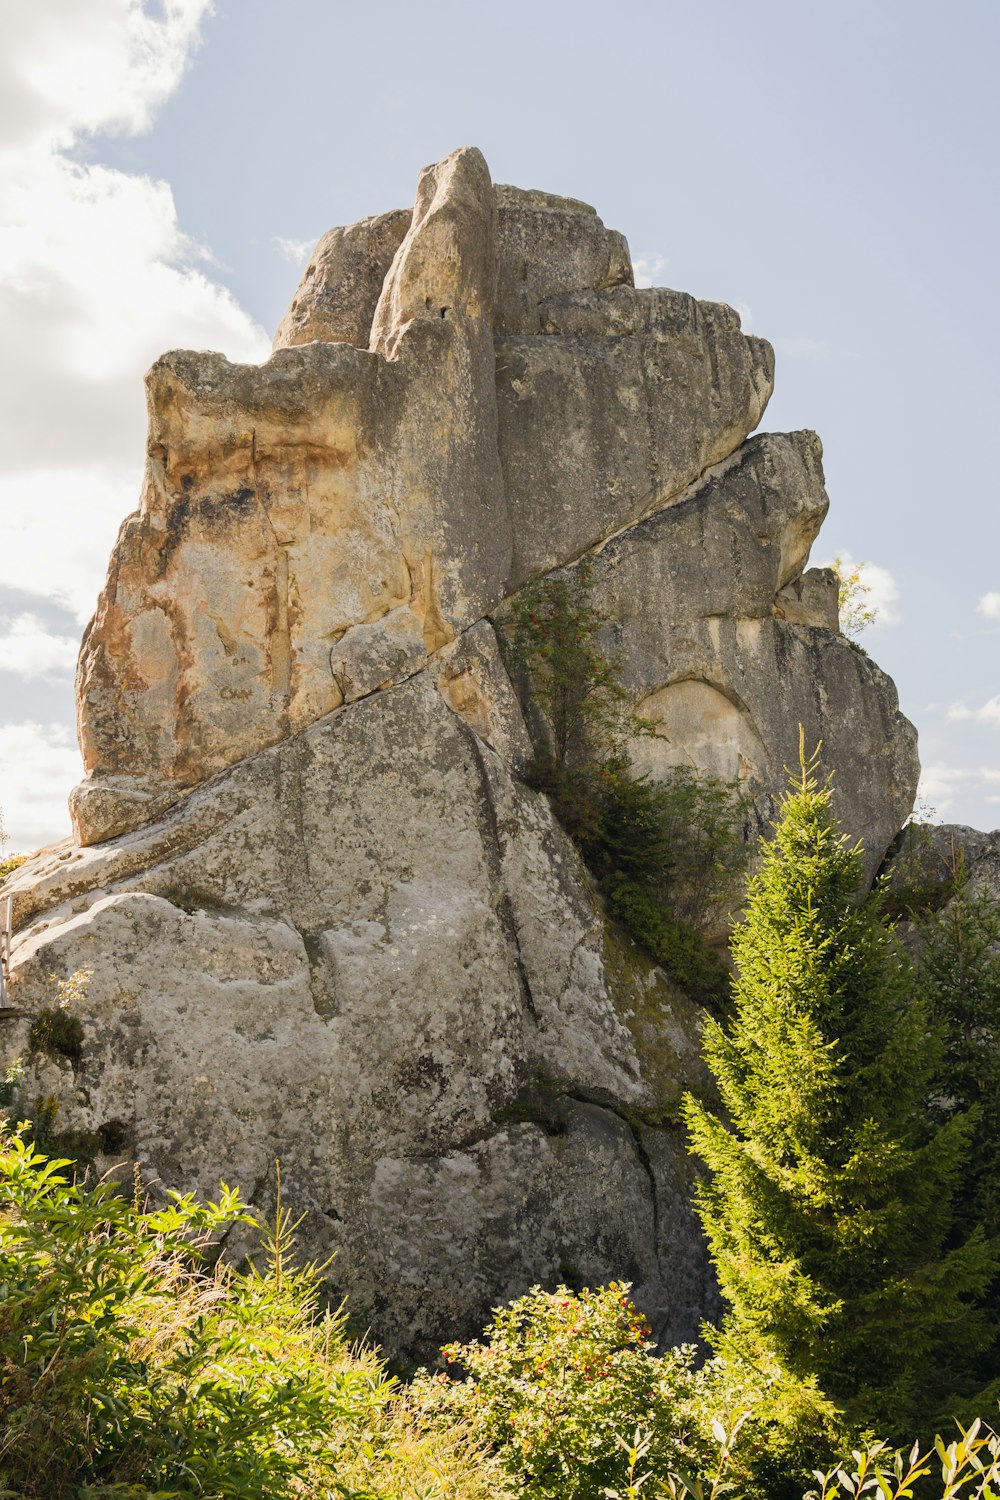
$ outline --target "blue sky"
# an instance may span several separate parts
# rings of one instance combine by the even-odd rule
[[[465,142],[482,147],[496,179],[583,197],[626,236],[646,279],[731,303],[777,348],[777,389],[763,425],[775,431],[811,426],[823,437],[832,510],[813,560],[841,553],[866,562],[883,613],[863,642],[897,682],[903,708],[919,727],[927,799],[939,816],[992,828],[1000,822],[1000,526],[991,452],[998,403],[996,270],[999,5],[968,0],[811,4],[798,0],[639,0],[623,9],[553,0],[485,7],[442,0],[357,6],[326,0],[86,0],[15,0],[0,65],[0,798],[12,844],[26,849],[66,831],[65,793],[79,775],[72,729],[72,660],[119,521],[136,504],[143,446],[142,371],[164,347],[218,347],[234,358],[262,359],[312,241],[328,227],[411,201],[419,168]]]

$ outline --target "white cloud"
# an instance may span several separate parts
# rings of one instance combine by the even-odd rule
[[[917,794],[917,806],[924,816],[943,817],[951,808],[959,791],[968,783],[973,773],[964,768],[944,765],[935,765],[922,768]]]
[[[1000,592],[988,592],[978,601],[977,612],[986,618],[1000,620]]]
[[[81,759],[70,730],[60,724],[26,723],[0,725],[0,803],[9,840],[8,851],[25,853],[69,835],[70,824],[66,801],[69,791],[82,775]]]
[[[158,18],[136,0],[48,0],[29,7],[7,28],[0,70],[0,243],[0,323],[4,328],[4,361],[0,379],[0,511],[4,518],[0,583],[59,601],[85,619],[93,606],[117,524],[137,503],[144,448],[145,410],[141,374],[158,354],[171,347],[217,348],[238,361],[266,359],[270,341],[230,294],[201,269],[211,258],[180,229],[169,184],[74,160],[65,153],[82,135],[99,129],[135,132],[148,127],[156,108],[179,83],[209,0],[165,0]]]
[[[297,268],[303,267],[320,236],[300,240],[281,236],[274,236],[273,242],[282,258]]]
[[[199,38],[200,23],[212,10],[212,0],[163,0],[160,17],[152,15],[141,0],[37,0],[4,17],[4,55],[0,64],[0,145],[20,147],[36,142],[65,149],[77,133],[111,130],[136,134],[148,128],[157,109],[177,87]]]
[[[897,606],[900,596],[899,586],[893,574],[882,566],[868,562],[857,563],[849,551],[842,551],[837,554],[841,571],[845,575],[857,570],[860,588],[863,592],[860,601],[866,609],[874,609],[876,617],[871,625],[896,626],[901,617]],[[816,565],[829,567],[834,565],[834,557]]]
[[[753,326],[753,313],[751,307],[746,302],[737,302],[732,304],[740,319],[741,328],[743,332],[749,332]]]
[[[14,616],[0,617],[0,670],[12,672],[27,679],[37,676],[71,676],[74,669],[79,643],[75,637],[58,636],[51,633],[38,616],[29,612]]]
[[[635,286],[639,288],[648,288],[658,284],[666,272],[669,261],[667,257],[657,252],[646,251],[632,257],[632,262]]]
[[[1000,692],[977,708],[969,708],[964,702],[960,701],[953,704],[948,709],[947,718],[953,721],[972,720],[982,724],[1000,726]]]
[[[939,764],[922,768],[917,797],[917,817],[924,821],[945,821],[954,813],[956,803],[960,804],[958,821],[974,821],[981,826],[983,806],[1000,804],[1000,770],[984,767],[973,768]]]

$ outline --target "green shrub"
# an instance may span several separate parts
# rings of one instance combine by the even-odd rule
[[[37,1013],[29,1029],[29,1044],[32,1052],[42,1052],[52,1056],[64,1057],[76,1063],[81,1058],[84,1036],[84,1029],[78,1017],[58,1007],[47,1007]]]
[[[8,1065],[0,1079],[0,1110],[7,1110],[19,1096],[22,1083],[26,1070],[21,1059],[17,1058]]]
[[[211,1500],[276,1500],[451,1494],[458,1500],[483,1500],[503,1493],[502,1477],[460,1424],[443,1434],[420,1433],[375,1354],[347,1348],[341,1315],[319,1315],[317,1271],[290,1263],[290,1225],[280,1210],[261,1271],[208,1270],[203,1254],[230,1224],[249,1220],[237,1194],[223,1189],[219,1203],[201,1206],[188,1196],[170,1193],[168,1207],[151,1211],[107,1181],[91,1186],[70,1183],[61,1170],[66,1163],[44,1157],[21,1133],[0,1133],[0,1493],[23,1500],[202,1497]]]
[[[598,833],[585,850],[590,864],[599,875],[614,872],[661,894],[675,920],[702,931],[710,921],[714,906],[734,900],[746,869],[747,847],[744,835],[745,805],[737,783],[722,782],[687,766],[671,767],[658,781],[632,776],[626,759],[606,767]]]
[[[53,976],[56,992],[56,1003],[52,1006],[43,1008],[36,1015],[29,1029],[29,1046],[34,1053],[41,1052],[54,1057],[64,1057],[76,1064],[82,1056],[84,1033],[82,1022],[72,1009],[83,1001],[93,970],[91,966],[84,966],[62,981]]]
[[[481,1440],[493,1447],[522,1497],[528,1500],[590,1500],[623,1476],[623,1453],[619,1440],[641,1426],[653,1436],[650,1468],[664,1479],[671,1466],[691,1457],[681,1407],[698,1380],[692,1369],[694,1350],[688,1346],[654,1359],[647,1324],[628,1300],[628,1284],[614,1282],[602,1290],[575,1294],[563,1286],[550,1294],[537,1286],[507,1307],[496,1310],[482,1342],[449,1345],[442,1351],[449,1363],[466,1372],[464,1380],[421,1374],[411,1389],[411,1399],[424,1420],[433,1423],[461,1417]]]
[[[578,844],[607,899],[609,912],[676,982],[700,1000],[718,999],[726,990],[726,969],[704,940],[715,904],[732,900],[747,862],[743,805],[737,785],[719,782],[688,767],[672,768],[661,781],[633,774],[626,746],[629,738],[658,731],[628,708],[619,661],[602,653],[598,634],[611,623],[591,602],[589,569],[583,564],[573,573],[536,582],[514,604],[511,658],[527,704],[536,750],[525,777],[530,785],[545,792],[560,823]]]
[[[8,841],[4,825],[2,809],[0,809],[0,884],[9,875],[27,861],[28,855],[4,856],[4,848]]]
[[[824,1472],[814,1473],[819,1487],[808,1492],[804,1500],[833,1500],[833,1496],[871,1494],[881,1500],[909,1500],[915,1493],[927,1500],[994,1500],[1000,1493],[1000,1435],[977,1419],[966,1429],[959,1426],[959,1438],[946,1445],[940,1435],[934,1439],[933,1453],[921,1454],[919,1443],[908,1450],[894,1450],[879,1442],[868,1443],[855,1450],[843,1464]],[[941,1476],[940,1485],[929,1478],[938,1468]]]
[[[683,990],[704,1005],[719,1004],[727,995],[730,977],[728,970],[697,929],[676,920],[669,911],[662,896],[653,888],[621,875],[614,874],[606,877],[602,884],[609,912]]]
[[[585,562],[570,573],[530,583],[513,602],[512,656],[516,668],[530,678],[531,696],[539,714],[535,727],[541,759],[557,769],[571,771],[611,755],[633,723],[621,677],[620,664],[601,650],[597,638],[609,620],[591,601],[591,573]]]

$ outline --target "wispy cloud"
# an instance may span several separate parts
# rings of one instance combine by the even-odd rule
[[[78,644],[44,616],[56,604],[83,622],[92,611],[118,524],[137,505],[145,445],[144,370],[165,348],[218,348],[237,361],[265,360],[271,341],[214,275],[210,253],[183,232],[169,184],[99,164],[90,137],[143,132],[182,80],[213,0],[49,0],[7,8],[0,62],[0,324],[4,331],[0,394],[0,585],[18,597],[0,624],[0,665],[26,680],[67,678]],[[12,838],[22,850],[67,833],[66,793],[82,770],[69,725],[37,723],[9,691],[0,707],[0,728],[0,800]]]
[[[669,258],[659,252],[645,251],[632,257],[635,286],[641,288],[647,288],[661,284],[669,263]]]
[[[972,772],[963,768],[939,764],[922,767],[917,796],[917,806],[925,816],[942,816],[948,813],[954,803],[958,790],[968,782]]]
[[[954,811],[956,802],[981,808],[984,803],[994,805],[1000,803],[1000,770],[988,767],[965,767],[943,764],[936,764],[922,768],[917,797],[918,816],[927,819],[945,820]]]
[[[1000,692],[975,709],[971,708],[963,701],[954,702],[948,709],[947,718],[952,721],[969,720],[992,726],[1000,726]]]
[[[272,241],[282,258],[293,266],[300,268],[304,266],[319,237],[315,236],[305,239],[297,239],[280,236],[274,236]]]
[[[988,619],[1000,620],[1000,592],[987,592],[979,601],[977,605],[977,612]]]

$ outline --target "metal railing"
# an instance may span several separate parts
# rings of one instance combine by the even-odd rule
[[[0,897],[0,1007],[6,1005],[10,960],[12,932],[12,896]]]

